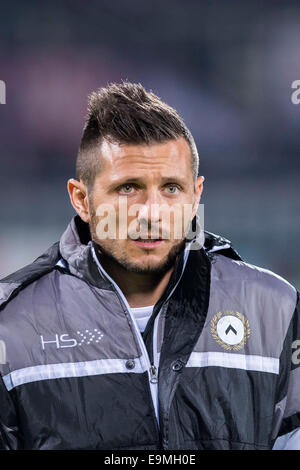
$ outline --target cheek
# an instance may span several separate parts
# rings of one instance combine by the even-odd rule
[[[172,239],[181,239],[185,236],[186,231],[189,226],[192,219],[193,207],[192,202],[191,204],[190,199],[186,198],[185,202],[181,203],[173,204],[163,215],[163,225],[165,228],[169,228],[170,234]]]

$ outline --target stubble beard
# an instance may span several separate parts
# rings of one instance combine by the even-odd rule
[[[114,250],[113,245],[118,243],[117,239],[109,246],[104,247],[104,243],[97,238],[96,228],[98,221],[94,210],[91,207],[91,220],[89,226],[92,240],[97,246],[100,256],[104,258],[106,262],[114,264],[129,272],[148,275],[147,274],[163,275],[174,265],[179,254],[184,250],[185,244],[185,239],[180,240],[172,246],[170,250],[163,260],[157,264],[153,265],[142,266],[130,260],[125,250],[119,254]]]

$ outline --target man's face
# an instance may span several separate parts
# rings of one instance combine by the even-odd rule
[[[184,137],[164,143],[148,145],[115,144],[104,140],[99,150],[103,164],[95,180],[92,192],[89,196],[89,221],[92,238],[100,247],[101,251],[128,271],[143,273],[160,272],[168,269],[184,246],[185,231],[195,212],[202,190],[202,179],[198,178],[195,189],[191,167],[190,148]],[[106,227],[113,238],[103,235],[103,222],[109,221],[111,227]],[[112,209],[108,218],[107,207]]]

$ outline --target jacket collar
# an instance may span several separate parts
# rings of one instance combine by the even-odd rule
[[[101,271],[93,255],[93,243],[88,224],[84,222],[78,215],[75,215],[67,227],[60,240],[59,247],[61,255],[68,265],[69,271],[78,277],[83,278],[92,284],[104,288],[109,288],[110,284]],[[178,282],[178,280],[182,275],[190,252],[199,249],[204,252],[211,253],[223,250],[222,254],[235,259],[241,259],[238,254],[231,246],[231,242],[225,238],[207,231],[203,232],[199,231],[197,236],[193,239],[186,243],[185,249],[178,257],[173,274],[171,277],[167,291],[170,292]]]
[[[69,272],[74,275],[87,281],[91,284],[99,288],[110,289],[110,283],[102,277],[96,265],[92,255],[92,243],[89,225],[83,221],[77,214],[72,219],[65,231],[60,238],[59,247],[62,258],[57,264],[63,263],[67,265]]]
[[[0,310],[20,290],[43,275],[52,270],[55,265],[66,267],[70,273],[87,281],[92,285],[106,289],[111,289],[110,283],[100,274],[98,267],[92,256],[92,244],[89,226],[77,215],[74,216],[61,237],[60,241],[55,243],[32,263],[11,274],[0,280]],[[240,256],[232,247],[230,241],[218,235],[204,231],[205,239],[203,248],[201,250],[213,255],[215,251],[219,251],[224,255],[234,259],[241,260]],[[171,295],[184,271],[189,252],[185,250],[179,258],[177,262],[165,294]]]
[[[91,236],[88,224],[82,221],[78,215],[74,216],[61,237],[59,244],[60,252],[63,259],[57,263],[63,266],[62,260],[66,262],[70,272],[78,277],[83,278],[96,286],[103,288],[110,288],[110,282],[105,276],[105,270],[99,268],[100,260],[95,258],[95,252],[94,247],[95,243],[91,240]],[[169,283],[169,288],[177,283],[182,274],[186,264],[189,253],[189,244],[186,244],[186,248],[179,256],[172,276]]]

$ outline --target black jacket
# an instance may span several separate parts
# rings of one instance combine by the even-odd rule
[[[2,448],[11,449],[270,449],[276,437],[300,426],[300,373],[298,351],[300,341],[299,322],[299,293],[288,282],[270,271],[245,263],[226,239],[206,232],[204,248],[197,250],[185,250],[179,257],[167,288],[155,307],[142,339],[125,298],[116,284],[103,272],[93,246],[87,225],[75,216],[60,240],[30,265],[0,281],[0,349],[2,353],[0,385],[0,431]]]

